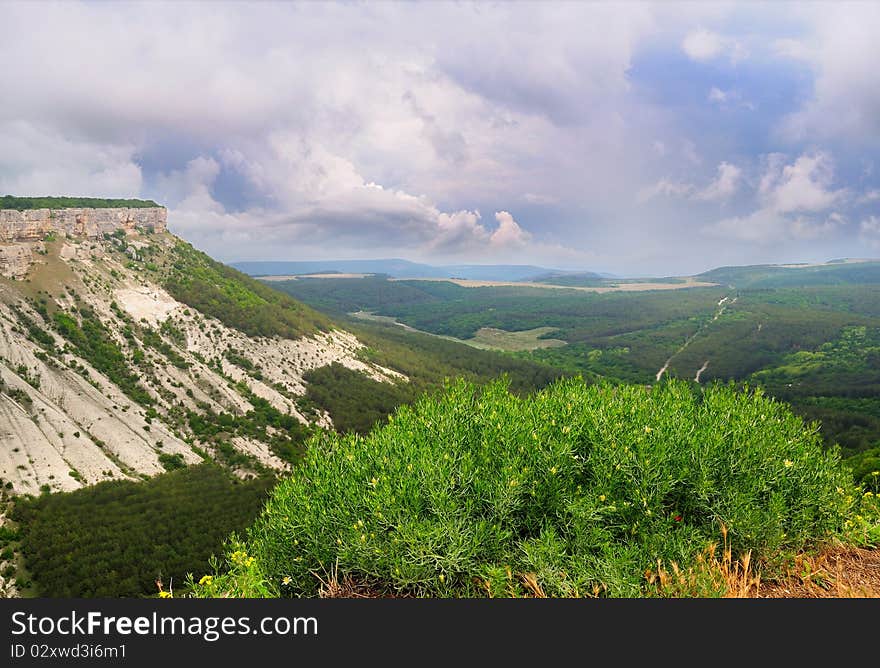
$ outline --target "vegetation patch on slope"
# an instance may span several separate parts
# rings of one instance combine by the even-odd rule
[[[13,517],[20,525],[24,559],[38,595],[52,597],[129,597],[156,594],[156,579],[181,586],[187,573],[204,569],[211,555],[221,551],[223,541],[231,531],[240,531],[251,522],[260,510],[272,481],[269,477],[242,482],[214,465],[203,465],[174,471],[142,482],[108,481],[72,492],[19,498],[15,501]]]
[[[502,382],[480,389],[462,380],[399,411],[367,436],[322,434],[310,441],[305,458],[290,478],[280,483],[245,540],[232,539],[224,568],[194,586],[198,596],[317,595],[323,579],[339,577],[386,594],[428,596],[608,595],[633,596],[657,594],[655,582],[645,572],[661,564],[694,567],[709,544],[725,541],[734,554],[750,553],[753,563],[768,564],[790,551],[837,537],[867,542],[879,540],[876,500],[855,485],[835,450],[824,449],[815,425],[807,426],[784,405],[757,391],[739,392],[730,386],[713,386],[696,393],[688,383],[673,381],[649,389],[642,386],[585,385],[581,379],[565,379],[530,397],[516,397]],[[723,594],[723,584],[709,577],[701,594]]]
[[[513,390],[526,393],[542,388],[562,375],[561,371],[531,361],[514,359],[499,353],[478,350],[459,343],[424,334],[407,332],[395,326],[363,324],[350,328],[367,347],[361,353],[365,360],[400,372],[408,378],[408,382],[380,383],[338,364],[317,368],[304,375],[307,385],[306,400],[329,413],[338,432],[367,433],[376,422],[383,420],[400,405],[413,402],[425,392],[440,389],[447,378],[460,377],[479,383],[484,383],[506,374]]]
[[[205,314],[216,318],[225,324],[250,336],[279,337],[291,339],[331,329],[331,324],[327,318],[289,296],[212,259],[181,240],[172,248],[170,273],[164,278],[164,286],[174,298]]]

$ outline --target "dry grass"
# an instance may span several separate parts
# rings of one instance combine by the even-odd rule
[[[320,587],[318,593],[319,598],[335,599],[348,598],[388,598],[389,596],[378,589],[357,581],[349,575],[339,575],[337,562],[329,573],[320,574],[313,571],[313,575],[320,581]]]
[[[756,597],[760,589],[760,576],[749,552],[737,559],[733,557],[732,550],[727,539],[727,528],[722,526],[723,547],[719,557],[717,544],[711,544],[697,557],[695,565],[685,570],[680,568],[675,562],[671,562],[668,568],[658,560],[656,571],[648,570],[645,574],[648,583],[655,586],[658,594],[665,597],[703,597],[720,595],[726,598]]]
[[[803,554],[797,556],[781,579],[763,584],[756,596],[764,598],[880,598],[880,551],[841,545],[831,545],[815,555]]]
[[[617,283],[611,280],[609,285],[593,286],[572,286],[533,282],[500,281],[446,278],[426,278],[391,278],[390,281],[420,281],[449,282],[467,288],[490,287],[508,287],[573,290],[599,293],[616,292],[629,292],[684,289],[698,287],[713,287],[719,285],[716,283],[699,281],[694,277],[681,277],[685,279],[680,283],[659,283],[647,281],[643,282]]]
[[[789,566],[782,577],[772,580],[763,580],[749,552],[735,560],[724,531],[724,546],[719,556],[717,545],[711,545],[697,558],[696,565],[685,570],[672,561],[668,567],[659,562],[656,570],[649,569],[645,574],[648,583],[655,586],[657,594],[663,597],[703,597],[720,595],[726,598],[880,598],[880,551],[841,545],[830,546],[815,555],[799,554]],[[390,596],[378,589],[358,582],[349,576],[339,576],[337,566],[324,576],[315,574],[321,583],[320,598],[385,598]],[[546,594],[535,573],[523,573],[519,577],[523,590],[511,586],[509,595],[529,597],[546,598]],[[596,587],[591,596],[603,595],[602,588]],[[495,594],[486,581],[487,594]]]

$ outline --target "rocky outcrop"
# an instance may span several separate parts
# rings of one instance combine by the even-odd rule
[[[24,243],[18,243],[9,245],[0,244],[0,276],[18,279],[24,278],[27,274],[30,267],[33,262],[33,255],[32,244]]]
[[[165,232],[167,228],[167,209],[163,207],[143,208],[84,208],[17,210],[0,210],[0,243],[26,242],[43,240],[51,232],[79,237],[98,238],[121,229],[129,233],[135,233],[138,226],[156,232]]]
[[[139,228],[158,233],[167,231],[167,209],[163,207],[142,208],[83,208],[16,210],[6,209],[0,210],[0,277],[23,279],[34,261],[34,252],[42,249],[43,243],[51,234],[74,238],[98,239],[122,229],[128,235],[137,234]],[[93,257],[95,253],[86,249],[72,250],[67,248],[65,252]]]

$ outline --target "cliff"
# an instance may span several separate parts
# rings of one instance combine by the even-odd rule
[[[139,227],[158,233],[167,230],[167,210],[163,207],[148,207],[144,208],[92,208],[40,209],[24,210],[0,209],[0,276],[17,279],[25,277],[34,261],[34,252],[43,251],[43,242],[51,234],[63,237],[76,237],[88,239],[98,239],[122,229],[128,235],[136,234]]]
[[[42,241],[49,232],[61,233],[70,236],[95,238],[110,234],[119,229],[132,233],[139,226],[158,232],[166,232],[167,210],[163,207],[150,207],[148,208],[83,208],[16,210],[8,209],[0,210],[0,243],[9,243],[29,241]]]

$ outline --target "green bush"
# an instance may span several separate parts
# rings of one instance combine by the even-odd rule
[[[836,451],[823,449],[815,424],[808,427],[783,404],[756,392],[739,392],[730,386],[712,386],[699,393],[686,383],[673,381],[653,387],[589,385],[567,378],[530,397],[516,397],[500,381],[481,390],[462,380],[399,411],[367,436],[318,434],[292,476],[278,485],[244,543],[234,539],[227,555],[230,572],[213,574],[210,587],[196,587],[197,594],[316,595],[322,577],[334,572],[382,592],[428,596],[516,595],[521,577],[528,573],[547,595],[570,596],[601,591],[613,596],[639,596],[650,592],[644,573],[659,561],[689,566],[710,542],[721,543],[723,530],[734,554],[752,551],[753,560],[765,560],[843,532],[860,496]]]

